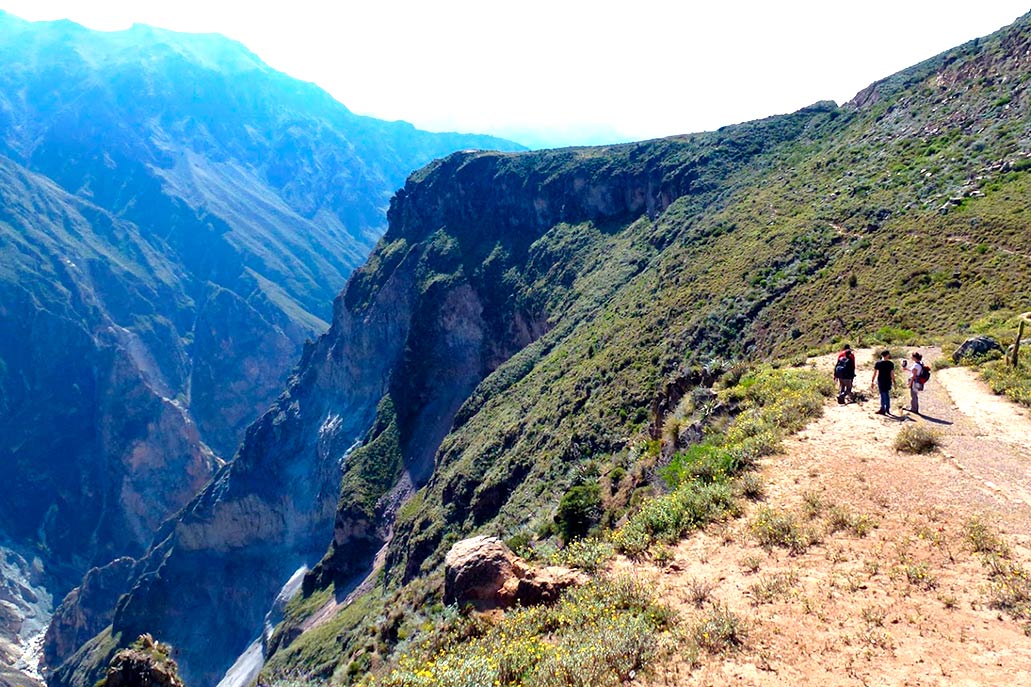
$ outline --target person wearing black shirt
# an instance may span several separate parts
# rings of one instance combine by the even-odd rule
[[[881,351],[881,360],[875,363],[873,377],[871,381],[871,385],[876,383],[880,396],[880,408],[876,414],[890,415],[890,392],[895,383],[895,377],[894,373],[895,367],[888,350]]]

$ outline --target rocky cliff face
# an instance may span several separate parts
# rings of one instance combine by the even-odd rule
[[[354,115],[312,84],[300,83],[267,67],[243,46],[218,36],[192,36],[138,26],[124,32],[93,32],[69,22],[28,23],[0,11],[0,437],[0,458],[11,495],[0,500],[0,534],[36,551],[57,574],[48,578],[52,593],[63,595],[89,567],[122,555],[141,556],[161,522],[188,502],[235,451],[247,428],[281,393],[306,341],[327,329],[334,297],[383,231],[388,198],[411,170],[455,149],[515,145],[487,137],[423,133],[404,123],[386,123]]]

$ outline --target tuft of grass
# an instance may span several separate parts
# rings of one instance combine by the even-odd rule
[[[765,484],[761,476],[753,472],[749,472],[740,476],[737,481],[737,490],[743,498],[753,501],[762,501],[765,497]]]
[[[913,586],[923,589],[928,590],[936,588],[938,584],[937,578],[930,570],[926,563],[907,563],[902,566],[902,571],[908,583]]]
[[[687,583],[686,592],[686,600],[696,607],[701,608],[708,602],[714,588],[714,584],[707,580],[699,578],[693,578]]]
[[[760,556],[755,554],[747,554],[738,562],[746,574],[755,574],[761,567],[764,559]]]
[[[980,518],[975,516],[968,520],[965,525],[965,532],[966,538],[975,553],[995,555],[1004,558],[1009,558],[1010,554],[1009,546],[999,537],[989,525]]]
[[[843,530],[861,538],[866,536],[876,526],[874,521],[869,516],[854,513],[842,506],[834,506],[829,510],[826,522],[828,534],[832,534]]]
[[[893,443],[894,449],[899,452],[913,454],[925,454],[933,451],[940,446],[940,434],[922,424],[909,424],[902,428],[898,433]]]
[[[692,637],[697,646],[711,654],[717,654],[726,653],[743,647],[747,639],[747,629],[744,621],[724,605],[714,605],[708,614],[693,628]]]
[[[747,589],[753,606],[757,606],[763,604],[770,603],[784,595],[798,583],[798,576],[794,571],[785,573],[779,573],[762,577]]]

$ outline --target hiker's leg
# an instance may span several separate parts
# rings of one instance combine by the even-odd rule
[[[910,410],[915,413],[919,413],[919,403],[918,392],[915,387],[910,387],[911,402],[910,403]]]
[[[890,410],[890,390],[880,389],[880,406],[882,410],[887,414]]]

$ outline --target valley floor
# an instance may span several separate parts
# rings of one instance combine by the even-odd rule
[[[650,685],[980,685],[1031,684],[1031,625],[991,606],[1001,590],[1031,590],[1027,578],[1016,579],[1031,565],[1031,419],[1025,410],[991,393],[969,368],[936,370],[921,399],[922,417],[901,411],[898,397],[893,402],[894,417],[876,416],[877,394],[868,390],[873,351],[857,351],[860,369],[855,388],[866,390],[871,399],[842,406],[830,402],[823,417],[786,442],[783,454],[766,459],[761,470],[765,483],[765,499],[748,505],[743,517],[711,527],[679,544],[667,566],[617,559],[616,570],[653,582],[661,598],[682,613],[685,628],[723,607],[743,621],[745,639],[742,647],[699,657],[680,649],[645,680]],[[796,517],[801,528],[820,533],[818,542],[799,553],[760,547],[750,526],[762,508]],[[1012,584],[1003,585],[972,547],[969,534],[971,522],[983,522],[1008,545]],[[896,434],[909,423],[924,424],[940,434],[941,450],[925,455],[900,454],[892,448]],[[833,355],[812,361],[830,375]],[[873,524],[866,534],[844,522]],[[926,349],[925,360],[932,360],[941,352]]]

